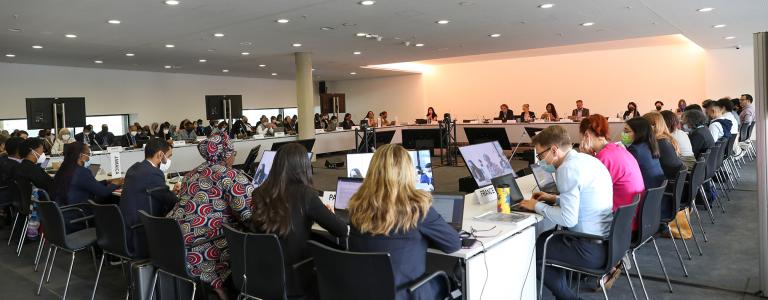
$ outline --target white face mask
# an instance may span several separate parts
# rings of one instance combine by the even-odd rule
[[[170,133],[169,132],[169,129],[163,129],[163,133],[166,134]]]
[[[130,134],[132,136],[136,136],[137,135],[137,131],[131,131]]]
[[[62,140],[68,140],[70,139],[70,135],[69,134],[65,134],[61,136]]]
[[[37,159],[36,163],[38,164],[43,163],[46,159],[46,155],[45,153],[39,154],[37,154],[37,152],[33,150],[32,152],[37,158]]]
[[[168,171],[171,165],[171,159],[165,157],[165,154],[163,154],[165,159],[165,162],[161,162],[159,169],[164,173]]]

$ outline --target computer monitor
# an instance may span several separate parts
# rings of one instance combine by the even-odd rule
[[[530,167],[531,170],[537,183],[538,187],[540,191],[552,194],[558,194],[558,192],[555,179],[553,175],[545,170],[537,164],[531,164]]]
[[[432,193],[432,206],[445,221],[458,231],[461,231],[463,219],[465,198],[464,194],[444,193]]]
[[[402,146],[408,149],[433,149],[441,147],[440,137],[441,139],[440,129],[425,128],[425,129],[401,129],[402,141]]]
[[[414,169],[416,173],[416,180],[415,184],[418,189],[429,191],[434,191],[434,177],[432,167],[431,158],[429,150],[420,150],[418,151],[408,151],[414,165]],[[373,153],[360,153],[356,154],[347,154],[347,176],[355,178],[364,178],[368,172],[369,166],[373,156]]]
[[[281,142],[277,142],[272,144],[271,151],[276,151],[283,146],[292,143],[298,143],[304,146],[307,150],[307,151],[312,152],[314,144],[315,144],[315,139],[304,139],[302,140],[291,141]]]
[[[276,151],[264,151],[264,152],[254,174],[253,179],[253,184],[257,187],[264,183],[268,177],[275,157]],[[307,152],[308,157],[311,161],[313,153],[312,152]]]
[[[346,210],[349,202],[351,198],[359,189],[363,183],[363,178],[356,178],[340,177],[337,182],[336,196],[334,204],[334,209],[342,210]]]
[[[514,173],[514,171],[498,143],[499,142],[490,142],[460,147],[459,150],[464,160],[466,165],[479,187],[487,186],[492,184],[491,179],[505,175]]]
[[[489,142],[494,141],[498,142],[501,148],[507,150],[511,150],[512,148],[505,128],[501,127],[465,127],[464,130],[468,141],[471,145]]]

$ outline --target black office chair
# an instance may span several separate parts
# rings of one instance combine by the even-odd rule
[[[565,230],[560,230],[555,232],[545,240],[544,249],[541,265],[541,274],[539,292],[539,299],[543,299],[544,276],[546,267],[550,267],[562,269],[577,273],[577,282],[581,282],[581,274],[599,278],[599,283],[603,292],[604,298],[607,300],[608,297],[604,283],[605,279],[610,273],[613,267],[618,265],[627,254],[632,240],[632,221],[635,216],[640,197],[639,194],[634,197],[633,203],[618,208],[614,214],[609,234],[607,237],[600,236]],[[598,240],[607,243],[606,261],[603,268],[595,269],[585,268],[554,260],[546,260],[548,242],[552,239],[551,238],[558,235],[569,236],[584,239]],[[637,299],[634,288],[629,274],[627,272],[627,277],[635,299]]]
[[[21,230],[18,243],[16,249],[17,256],[19,256],[23,247],[27,229],[31,216],[31,190],[32,192],[31,184],[23,184],[15,180],[14,181],[14,191],[17,193],[16,214],[9,237],[8,245],[10,246],[15,229],[18,224],[19,216],[24,218],[21,224]]]
[[[666,179],[662,185],[656,188],[647,189],[643,197],[638,217],[638,230],[632,240],[630,247],[630,253],[635,266],[636,271],[646,298],[649,299],[648,295],[636,257],[636,251],[650,241],[653,243],[660,264],[664,275],[667,282],[670,293],[673,291],[663,260],[659,252],[655,237],[659,232],[661,216],[661,210],[662,202],[667,185]]]
[[[394,276],[389,253],[364,253],[344,251],[331,248],[315,241],[309,241],[310,247],[314,258],[320,295],[320,299],[349,300],[363,299],[372,300],[388,300],[395,299],[396,291]],[[431,273],[408,285],[408,293],[413,294],[418,293],[420,288],[433,284],[439,286],[438,290],[439,294],[432,299],[454,299],[461,294],[457,291],[451,292],[449,279],[446,273],[442,271]]]
[[[146,238],[151,262],[156,268],[150,289],[150,293],[147,299],[153,299],[159,274],[161,272],[175,278],[192,284],[192,288],[191,299],[194,299],[199,285],[202,290],[202,295],[207,296],[207,292],[206,285],[190,274],[186,267],[186,262],[187,252],[181,230],[177,221],[170,218],[155,217],[150,215],[147,212],[139,210],[139,216],[145,230],[147,239]],[[212,241],[207,239],[190,245],[193,247]]]
[[[732,176],[727,177],[730,183],[732,188],[735,188],[735,183],[737,183],[741,176],[735,161],[734,158],[736,154],[734,150],[735,145],[737,136],[733,134],[727,139],[726,145],[728,145],[723,154],[723,167],[728,174]]]
[[[71,260],[64,291],[62,299],[66,298],[68,288],[76,253],[89,248],[93,251],[93,246],[96,241],[96,232],[94,228],[88,228],[70,234],[66,234],[65,221],[61,212],[77,208],[60,209],[56,203],[51,201],[35,201],[38,207],[41,223],[46,231],[46,239],[50,245],[47,253],[43,271],[36,294],[40,296],[40,292],[44,277],[47,284],[50,280],[50,275],[55,261],[56,251],[60,249],[71,254]],[[82,222],[92,217],[87,217],[69,221],[72,223],[77,222]],[[53,257],[51,257],[51,250],[54,250]],[[48,267],[49,263],[50,258],[50,267]]]
[[[108,204],[102,205],[89,200],[89,202],[92,206],[93,213],[97,238],[96,243],[103,251],[93,289],[91,298],[94,300],[105,258],[108,255],[118,258],[123,266],[126,261],[131,261],[137,259],[128,247],[127,232],[122,214],[119,207],[114,204]],[[126,297],[127,299],[132,289],[129,282]]]
[[[278,299],[287,300],[287,285],[282,248],[277,237],[272,234],[256,234],[241,232],[225,224],[223,228],[230,252],[230,266],[232,273],[232,278],[235,286],[240,292],[238,298],[263,299]]]
[[[251,176],[253,176],[254,161],[255,161],[257,157],[261,147],[261,145],[257,145],[250,150],[248,155],[245,160],[244,165],[243,163],[242,169],[245,173]]]
[[[672,210],[675,214],[674,214],[668,218],[661,218],[660,223],[667,228],[674,247],[682,268],[685,277],[688,277],[688,273],[681,254],[677,245],[674,235],[671,234],[672,229],[671,228],[670,223],[676,219],[676,214],[683,209],[681,201],[685,190],[685,181],[688,175],[687,168],[683,165],[674,180],[670,181],[668,186],[672,186],[672,193],[665,192],[663,196],[672,198]],[[682,232],[680,226],[676,221],[678,232]],[[688,256],[691,257],[686,244],[686,251],[688,251]],[[684,244],[686,242],[682,239]]]
[[[706,243],[708,240],[703,225],[703,220],[698,212],[697,203],[697,197],[700,193],[702,195],[702,199],[706,206],[709,205],[703,185],[705,179],[707,164],[711,155],[711,150],[707,150],[694,165],[693,169],[689,172],[688,179],[686,183],[687,202],[683,205],[689,210],[684,210],[688,222],[691,229],[691,235],[697,247],[700,256],[704,254],[698,242],[692,221],[690,210],[692,211],[696,214],[699,228]],[[684,239],[682,239],[687,251],[688,251],[687,245]],[[689,252],[688,254],[689,261],[692,259]]]
[[[702,180],[702,196],[704,204],[710,216],[711,221],[714,225],[715,219],[709,201],[709,196],[704,189],[704,184],[712,184],[716,197],[717,199],[717,186],[723,181],[719,180],[715,181],[719,176],[718,172],[720,164],[720,159],[722,158],[721,151],[724,147],[724,141],[717,141],[709,150],[709,156],[705,158],[702,156],[706,162],[706,166]],[[720,190],[724,190],[722,186]],[[696,210],[697,214],[698,210]]]
[[[85,222],[86,228],[90,227],[89,222],[90,218],[87,218],[88,215],[82,207],[88,204],[83,203],[78,203],[80,204],[75,204],[63,206],[59,206],[59,209],[64,212],[65,211],[74,211],[79,213],[80,217],[75,219],[69,220],[69,223],[73,224],[76,223]],[[34,261],[35,265],[34,271],[37,273],[42,252],[46,241],[45,236],[45,228],[41,226],[41,230],[39,230],[39,241]],[[39,201],[51,201],[49,194],[44,190],[40,189],[36,192],[39,197]],[[95,260],[95,253],[94,255],[94,262]],[[65,228],[66,231],[66,225]]]

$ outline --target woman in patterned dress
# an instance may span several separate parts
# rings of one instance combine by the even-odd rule
[[[254,188],[247,176],[239,170],[232,168],[236,153],[233,145],[226,133],[217,133],[198,145],[199,152],[206,161],[184,176],[179,193],[179,201],[168,216],[179,221],[187,250],[187,267],[190,273],[211,286],[222,299],[227,299],[224,283],[230,274],[228,249],[222,228],[223,224],[247,224],[251,218],[250,203]],[[213,240],[198,246],[190,247],[194,242],[208,239]]]

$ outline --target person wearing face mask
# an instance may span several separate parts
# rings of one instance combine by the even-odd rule
[[[145,160],[134,164],[125,172],[123,187],[119,204],[124,217],[126,229],[140,223],[138,211],[142,210],[154,216],[162,217],[167,215],[178,200],[176,193],[178,189],[178,184],[172,191],[166,184],[164,172],[167,172],[170,167],[173,154],[173,149],[167,141],[160,139],[150,139],[144,147]],[[146,257],[147,253],[145,236],[142,230],[127,230],[128,248],[139,257]]]
[[[61,128],[58,133],[51,149],[51,155],[58,155],[62,154],[64,149],[64,145],[75,142],[75,139],[71,136],[69,128]]]
[[[657,101],[654,103],[656,110],[657,111],[659,112],[663,110],[664,103],[661,101]]]
[[[132,148],[137,146],[137,137],[138,131],[135,125],[131,125],[130,127],[129,125],[129,131],[121,140],[121,145],[124,147],[128,148]]]
[[[166,122],[160,125],[160,129],[157,134],[156,137],[159,139],[166,141],[172,141],[173,139],[173,132],[170,127],[170,123]]]
[[[224,284],[230,274],[228,257],[222,254],[227,253],[227,243],[224,238],[192,247],[193,241],[224,236],[222,225],[236,223],[246,226],[251,222],[251,200],[254,187],[249,178],[243,171],[232,168],[237,153],[232,142],[226,132],[220,132],[201,142],[198,146],[198,151],[205,161],[183,177],[179,193],[179,201],[167,216],[178,221],[182,231],[189,257],[194,257],[200,259],[188,260],[186,266],[189,273],[211,286],[221,299],[228,299]]]
[[[101,149],[105,149],[110,146],[114,143],[114,139],[115,137],[113,133],[109,132],[109,129],[107,124],[102,124],[101,131],[95,135],[95,139],[96,141],[99,145]]]
[[[198,136],[207,136],[206,131],[205,133],[206,128],[207,127],[203,126],[203,121],[202,119],[198,119],[195,124],[196,124],[195,129],[195,134]]]
[[[16,166],[13,171],[13,178],[27,191],[22,191],[22,195],[30,195],[32,186],[33,185],[38,188],[44,190],[50,195],[52,195],[53,189],[53,178],[44,171],[45,170],[38,165],[46,160],[42,139],[34,138],[28,138],[22,142],[18,150],[19,155],[22,159],[19,165]]]
[[[95,143],[96,143],[95,139],[95,135],[93,132],[93,126],[89,124],[84,127],[84,128],[82,132],[75,135],[75,140],[78,142],[91,146]]]
[[[627,106],[627,110],[623,115],[623,120],[628,120],[635,117],[639,117],[640,115],[638,111],[637,112],[637,107],[636,103],[632,102],[629,102]]]
[[[697,160],[700,158],[701,154],[705,152],[713,146],[715,142],[711,134],[706,126],[708,119],[701,110],[697,109],[683,111],[682,122],[683,123],[682,130],[688,133],[691,146],[691,151]]]
[[[626,146],[628,151],[634,156],[640,168],[644,184],[646,189],[656,188],[660,186],[666,178],[659,160],[660,154],[658,143],[653,131],[652,127],[649,121],[640,117],[627,120],[622,133],[622,143]]]
[[[275,125],[269,121],[270,120],[265,117],[267,116],[262,115],[260,119],[260,121],[256,128],[256,134],[267,136],[273,135],[274,131]]]
[[[540,165],[546,170],[555,172],[557,179],[556,184],[560,194],[556,196],[541,192],[534,193],[532,199],[525,199],[520,202],[521,207],[541,214],[545,220],[560,226],[566,230],[607,237],[609,233],[612,220],[613,196],[611,176],[605,166],[595,157],[574,151],[566,128],[555,125],[545,129],[532,138],[532,143],[535,148]],[[547,248],[547,260],[554,260],[587,268],[604,268],[608,248],[606,244],[559,235],[550,238]],[[574,291],[568,286],[565,270],[557,269],[548,269],[543,279],[545,285],[557,299],[577,299]],[[547,231],[538,236],[536,247],[537,261],[543,259],[544,243],[555,231]],[[537,270],[538,275],[546,270]]]
[[[183,124],[183,129],[179,131],[174,140],[181,140],[191,142],[196,140],[197,136],[195,132],[194,126],[192,122],[188,120],[186,120]]]
[[[678,114],[682,114],[687,106],[687,104],[685,100],[684,99],[680,99],[678,102],[678,106],[676,110],[677,115]]]

